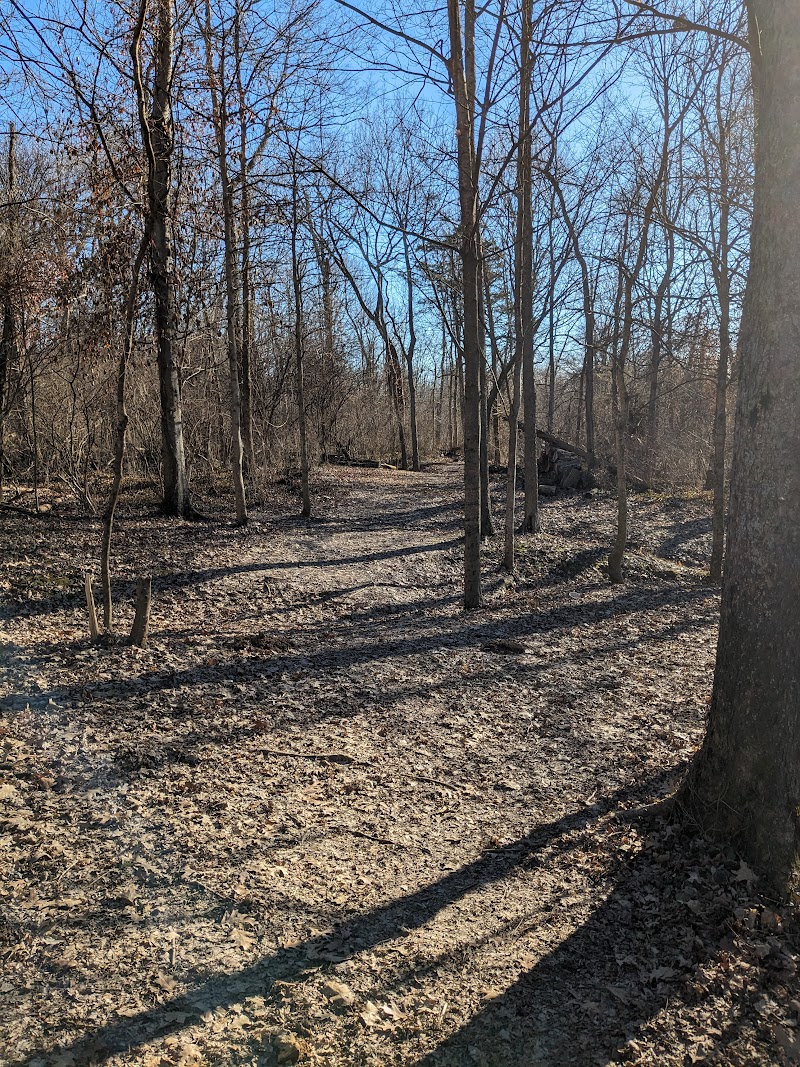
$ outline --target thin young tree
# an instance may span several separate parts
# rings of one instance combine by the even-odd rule
[[[227,29],[224,22],[218,27],[212,26],[211,0],[205,0],[201,30],[205,54],[206,69],[222,205],[226,319],[226,341],[228,364],[231,470],[237,525],[245,525],[248,519],[243,466],[242,406],[240,381],[242,360],[241,287],[239,276],[238,231],[232,178],[229,165],[230,114],[229,109],[226,35]],[[220,36],[219,47],[215,49],[216,37]]]

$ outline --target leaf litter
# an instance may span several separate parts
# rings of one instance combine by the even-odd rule
[[[333,470],[321,481],[318,520],[287,519],[287,500],[256,511],[246,531],[219,519],[201,524],[150,517],[136,497],[120,517],[114,587],[123,629],[129,624],[135,575],[153,571],[154,604],[150,647],[90,643],[85,635],[82,578],[98,542],[97,525],[58,503],[37,523],[4,519],[0,798],[2,877],[0,881],[0,1062],[6,1067],[316,1063],[332,1065],[789,1064],[800,1062],[797,913],[769,899],[747,863],[648,806],[673,793],[702,733],[712,678],[718,599],[702,577],[708,551],[707,503],[637,495],[628,576],[621,588],[607,585],[602,563],[614,519],[610,498],[560,497],[543,505],[543,534],[521,545],[517,577],[499,571],[500,542],[490,538],[485,555],[486,607],[467,616],[460,610],[459,469],[442,464],[421,473]]]

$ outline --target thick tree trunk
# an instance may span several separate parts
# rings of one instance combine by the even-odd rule
[[[177,361],[178,347],[174,257],[172,245],[170,206],[173,133],[171,97],[173,69],[173,10],[170,0],[159,0],[156,24],[154,72],[151,109],[148,115],[144,97],[145,92],[141,69],[140,45],[147,6],[146,0],[141,0],[131,51],[133,58],[140,126],[148,163],[148,227],[151,237],[151,274],[155,303],[155,321],[158,352],[157,357],[159,377],[164,491],[163,504],[164,513],[181,516],[190,513],[190,503],[185,461],[181,393]]]
[[[796,0],[749,0],[748,9],[759,30],[751,39],[756,53],[754,72],[757,102],[757,144],[750,272],[742,317],[738,361],[740,370],[731,479],[731,502],[717,663],[707,737],[681,797],[703,826],[730,839],[778,891],[800,891],[800,506],[800,241],[800,28]]]

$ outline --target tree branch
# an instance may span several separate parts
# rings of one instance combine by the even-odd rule
[[[721,39],[737,44],[745,50],[751,53],[752,49],[751,43],[736,34],[724,30],[718,27],[714,27],[692,21],[681,15],[673,15],[655,8],[643,0],[623,0],[628,4],[638,9],[640,12],[671,23],[675,26],[674,32],[700,31]]]

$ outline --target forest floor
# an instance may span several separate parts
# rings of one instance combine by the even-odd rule
[[[800,1063],[799,915],[769,899],[756,875],[733,852],[720,852],[687,825],[645,807],[673,792],[701,736],[712,680],[719,596],[704,580],[709,540],[708,501],[641,494],[632,499],[631,555],[625,584],[612,588],[602,572],[614,512],[610,496],[568,496],[542,502],[542,534],[522,549],[518,577],[509,580],[499,568],[499,538],[485,548],[486,607],[468,615],[461,610],[460,467],[443,463],[418,474],[333,468],[317,475],[315,520],[287,518],[297,502],[287,495],[254,512],[248,529],[234,529],[214,507],[209,522],[162,519],[137,496],[121,514],[115,544],[117,607],[127,633],[135,575],[153,572],[154,605],[149,648],[89,643],[81,573],[96,557],[100,525],[61,501],[39,520],[2,514],[0,735],[0,1065],[34,1067],[322,1064],[497,1067]]]

